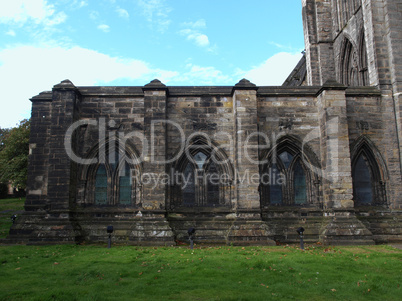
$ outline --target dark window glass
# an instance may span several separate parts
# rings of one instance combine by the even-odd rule
[[[119,180],[119,203],[123,205],[130,205],[132,200],[132,182],[131,171],[129,166],[126,162],[125,164],[125,168],[120,171]]]
[[[355,165],[353,173],[354,194],[355,202],[364,205],[368,205],[372,203],[373,199],[372,182],[371,178],[370,169],[367,161],[363,155],[360,155]]]
[[[202,169],[207,157],[204,153],[200,152],[198,152],[194,157],[196,165],[197,163],[198,169]]]
[[[286,152],[282,152],[279,156],[282,161],[282,162],[286,168],[289,168],[290,165],[293,160],[294,157],[292,155],[285,151]]]
[[[119,154],[118,150],[111,150],[108,157],[108,161],[109,165],[113,171],[115,170],[119,161]]]
[[[206,176],[207,184],[207,203],[214,206],[219,204],[219,186],[220,182],[219,173],[217,169],[216,164],[213,162],[209,165]]]
[[[305,173],[299,161],[298,160],[294,166],[294,203],[297,204],[303,204],[307,203],[306,184],[306,178]]]
[[[96,173],[95,188],[95,204],[101,205],[107,203],[107,175],[105,166],[102,164],[103,165],[99,165],[99,166]]]
[[[194,169],[191,163],[188,163],[183,174],[182,189],[182,199],[183,205],[188,206],[194,205],[195,203],[195,182]]]
[[[282,204],[282,178],[276,164],[273,164],[270,169],[269,172],[269,188],[270,204],[273,205],[277,205]]]

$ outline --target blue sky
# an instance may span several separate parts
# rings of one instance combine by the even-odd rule
[[[156,77],[167,85],[235,85],[241,78],[246,78],[258,85],[281,85],[298,61],[304,47],[300,0],[98,0],[0,0],[0,81],[2,88],[1,96],[0,127],[5,128],[14,126],[22,119],[29,118],[31,105],[29,98],[44,90],[51,90],[52,86],[65,79],[70,79],[76,86],[91,85],[145,85]]]

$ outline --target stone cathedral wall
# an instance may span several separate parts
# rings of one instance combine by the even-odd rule
[[[11,228],[8,242],[45,243],[105,242],[107,225],[114,225],[116,241],[129,244],[172,245],[188,239],[187,228],[197,228],[197,239],[202,243],[255,244],[293,243],[298,240],[297,227],[304,226],[306,241],[330,244],[364,244],[402,241],[402,120],[401,115],[402,49],[402,5],[400,0],[302,0],[305,47],[304,56],[282,87],[259,87],[244,79],[233,86],[188,87],[166,86],[157,79],[142,87],[78,87],[66,80],[32,98],[32,111],[27,193],[24,213]],[[186,191],[177,180],[160,181],[177,173],[198,176]],[[225,183],[211,184],[204,179],[214,174],[225,175]],[[264,178],[285,174],[282,184],[264,183]],[[136,171],[128,187],[128,178],[119,173],[127,169]],[[126,155],[131,159],[130,163],[119,163],[119,158]],[[211,164],[213,153],[222,164]],[[122,146],[119,139],[127,136]]]
[[[67,80],[55,86],[52,92],[45,92],[33,98],[32,127],[28,189],[25,215],[12,231],[13,235],[33,242],[48,241],[78,242],[83,241],[103,241],[105,227],[110,224],[115,226],[117,239],[122,242],[136,244],[171,244],[178,240],[185,240],[187,227],[198,227],[200,241],[216,243],[264,243],[297,241],[296,229],[302,225],[306,230],[306,239],[311,242],[320,241],[327,243],[367,243],[399,240],[398,221],[389,227],[378,226],[378,215],[394,219],[390,210],[399,208],[399,174],[398,147],[395,141],[395,123],[385,121],[393,117],[386,99],[381,97],[379,90],[370,87],[348,88],[332,81],[321,87],[257,87],[244,79],[233,87],[168,87],[156,80],[143,87],[76,87]],[[71,137],[71,149],[77,158],[85,160],[98,158],[103,146],[106,161],[115,146],[112,141],[120,136],[131,135],[130,145],[139,159],[137,167],[139,174],[169,175],[172,170],[183,171],[179,165],[186,151],[199,147],[209,152],[216,148],[227,161],[225,172],[230,173],[230,182],[220,189],[220,205],[207,205],[198,194],[208,188],[200,188],[195,193],[200,202],[189,207],[180,203],[181,194],[174,182],[155,183],[149,187],[142,177],[135,185],[135,198],[130,205],[118,205],[118,182],[108,184],[112,192],[106,205],[96,205],[94,179],[97,164],[82,164],[69,156],[66,138]],[[276,151],[278,155],[285,150],[300,159],[306,174],[306,202],[298,205],[292,201],[293,179],[285,189],[289,203],[272,204],[260,182]],[[353,157],[360,144],[367,143],[371,147],[382,177],[384,197],[373,206],[359,206],[353,203],[352,176]],[[257,182],[250,181],[256,174]]]

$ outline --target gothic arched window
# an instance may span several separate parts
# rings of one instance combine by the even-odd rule
[[[182,206],[224,206],[226,202],[222,194],[223,200],[220,194],[222,185],[226,185],[222,181],[221,173],[217,164],[213,158],[201,151],[198,151],[193,155],[189,153],[190,158],[188,158],[188,162],[182,174],[182,186],[181,188]]]
[[[118,185],[119,193],[119,204],[124,205],[130,205],[132,200],[132,195],[133,181],[129,164],[126,162],[124,162],[124,168],[120,169],[119,173],[119,187]]]
[[[191,162],[189,162],[186,167],[183,174],[182,185],[182,201],[184,206],[193,206],[195,202],[196,195],[195,186],[195,171],[193,166]]]
[[[356,51],[351,42],[347,39],[345,39],[345,44],[343,48],[343,52],[341,58],[341,81],[344,85],[351,86],[358,86],[359,84],[358,73],[359,75],[358,61],[358,57]]]
[[[207,204],[213,206],[219,206],[219,187],[221,179],[220,178],[218,169],[216,163],[212,161],[206,169],[206,176],[205,174],[206,179],[207,187],[206,185],[207,191]]]
[[[282,179],[281,173],[280,173],[276,164],[272,164],[272,165],[268,173],[269,176],[265,179],[268,180],[267,186],[269,189],[269,201],[271,205],[278,205],[282,204],[283,198],[282,190],[282,186],[283,184],[281,179]]]
[[[280,151],[278,155],[272,158],[270,164],[267,164],[263,170],[261,177],[261,184],[260,188],[261,194],[261,203],[263,207],[271,205],[306,205],[308,202],[308,194],[309,190],[306,170],[301,159],[300,154],[296,152],[294,148],[290,149],[285,149]]]
[[[371,205],[373,201],[373,187],[372,183],[373,183],[371,172],[367,159],[362,153],[357,160],[354,167],[353,174],[354,194],[354,198],[356,203],[362,205]]]
[[[108,190],[107,192],[108,185],[107,181],[108,177],[107,176],[107,172],[104,164],[100,164],[102,165],[99,165],[96,172],[95,185],[95,204],[99,205],[103,205],[107,204],[108,200]]]
[[[383,166],[377,163],[383,161],[373,154],[372,147],[365,139],[361,139],[356,148],[353,152],[352,169],[353,189],[353,193],[355,205],[360,206],[382,205],[386,204],[385,182],[381,166]]]
[[[105,154],[99,158],[99,163],[93,166],[89,167],[86,173],[88,180],[85,186],[85,203],[100,206],[134,206],[136,202],[136,191],[137,189],[135,176],[137,169],[132,163],[132,159],[127,151],[119,150],[117,144],[115,148],[107,143],[104,149],[107,150]]]
[[[302,205],[307,203],[307,192],[306,177],[305,172],[300,162],[300,160],[299,160],[295,163],[293,173],[294,171],[294,178],[293,182],[294,186],[294,203],[298,205]]]
[[[365,86],[369,85],[368,75],[367,56],[366,47],[364,38],[364,34],[362,32],[359,45],[357,50],[349,39],[345,38],[344,43],[340,57],[340,82],[347,86]]]
[[[173,185],[169,187],[169,199],[168,208],[171,209],[183,207],[229,207],[231,204],[231,182],[233,177],[230,164],[222,150],[212,145],[207,144],[202,137],[196,137],[193,142],[172,167],[171,173],[175,178]]]

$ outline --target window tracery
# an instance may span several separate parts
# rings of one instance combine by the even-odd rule
[[[83,177],[88,179],[85,186],[85,204],[96,206],[136,206],[137,198],[138,182],[137,184],[138,167],[134,165],[132,160],[133,154],[126,150],[120,150],[116,143],[115,148],[112,143],[106,143],[104,149],[108,151],[102,156],[100,156],[98,163],[89,167],[86,171],[83,171]],[[98,154],[96,151],[95,156]]]
[[[373,147],[365,138],[361,138],[353,150],[352,171],[354,201],[356,206],[361,206],[386,205],[386,195],[384,173],[382,165],[377,162],[382,160],[378,158],[373,151]]]
[[[191,144],[176,163],[171,172],[175,181],[170,188],[169,209],[188,207],[231,207],[231,195],[232,173],[230,164],[222,150],[218,149],[211,145],[206,144],[201,140],[196,139],[195,143]]]
[[[262,207],[286,205],[301,206],[312,203],[311,194],[312,187],[311,182],[311,176],[303,162],[300,150],[294,146],[282,146],[277,149],[278,154],[273,154],[266,165],[262,167],[260,189],[261,205]]]
[[[340,58],[340,82],[347,86],[365,86],[369,84],[368,81],[367,56],[366,48],[364,39],[364,35],[362,32],[360,40],[361,39],[358,50],[347,37],[344,41]]]

